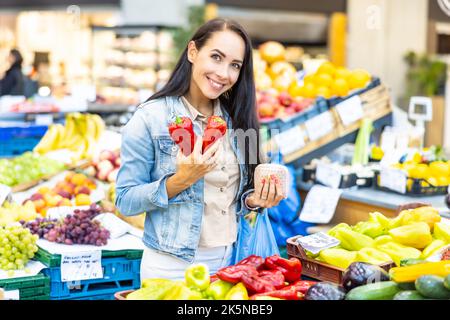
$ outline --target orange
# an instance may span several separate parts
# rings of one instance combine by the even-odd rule
[[[314,78],[314,82],[317,87],[329,87],[333,82],[333,78],[330,74],[324,73],[319,73],[321,74],[316,74]]]
[[[348,78],[348,82],[351,90],[352,89],[361,89],[367,86],[370,81],[371,77],[371,75],[366,71],[361,69],[357,69],[353,71],[352,71],[349,77]]]
[[[323,62],[325,63],[321,64],[317,71],[317,74],[320,74],[324,73],[329,75],[333,77],[336,71],[336,67],[330,62]]]
[[[80,186],[84,184],[86,182],[87,178],[84,174],[79,173],[72,175],[71,181],[72,183],[78,186]]]
[[[75,198],[75,205],[78,206],[89,205],[91,204],[91,200],[89,195],[83,194],[77,194]]]
[[[349,90],[349,86],[346,80],[340,78],[335,80],[334,81],[331,86],[331,94],[334,95],[341,97],[344,97],[348,95],[350,88]]]
[[[316,95],[319,96],[324,97],[322,98],[329,99],[331,96],[331,92],[329,88],[325,86],[321,86],[316,89]]]

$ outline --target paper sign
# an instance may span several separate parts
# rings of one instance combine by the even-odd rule
[[[316,254],[325,249],[334,247],[340,244],[340,240],[330,236],[323,232],[317,232],[317,233],[297,239],[297,242],[305,249],[309,251],[314,254]]]
[[[95,251],[90,251],[71,253],[67,253],[61,254],[61,282],[78,281],[92,279],[96,279],[103,278],[103,272],[101,264],[101,250],[97,250]]]
[[[37,125],[41,125],[46,126],[44,125],[49,125],[53,124],[53,115],[49,114],[37,114],[35,120],[35,124]]]
[[[300,214],[300,220],[306,222],[324,224],[329,223],[334,215],[336,208],[337,204],[342,193],[342,190],[338,189],[334,189],[324,186],[316,185],[311,188],[306,197],[303,208]]]
[[[11,193],[11,188],[8,186],[1,184],[0,185],[0,205],[4,204],[3,203]]]
[[[406,173],[401,170],[397,169],[387,168],[382,168],[380,172],[380,186],[396,191],[403,194],[406,193],[406,186],[407,180]]]
[[[4,291],[4,300],[20,300],[20,291],[18,290],[12,290],[8,291]]]
[[[349,125],[362,118],[364,114],[362,104],[361,98],[357,95],[346,100],[336,105],[336,109],[344,125],[345,126]]]
[[[336,189],[340,187],[339,186],[341,182],[342,176],[341,174],[336,168],[329,164],[324,163],[320,163],[317,165],[316,172],[316,181],[322,184]]]
[[[132,230],[132,226],[115,215],[111,213],[105,213],[97,216],[93,219],[100,222],[102,227],[106,228],[110,233],[110,239],[114,239],[118,238]]]
[[[87,210],[91,207],[89,206],[62,206],[58,207],[55,207],[49,208],[47,212],[46,217],[50,219],[59,219],[57,220],[64,218],[68,215],[69,215],[73,214],[76,209],[83,210]]]
[[[275,136],[274,137],[275,141],[279,148],[282,155],[287,155],[292,153],[302,148],[305,144],[304,137],[304,133],[298,125],[292,128]]]
[[[308,136],[311,141],[314,141],[324,136],[333,130],[334,126],[333,120],[330,112],[325,112],[305,122],[305,125]]]

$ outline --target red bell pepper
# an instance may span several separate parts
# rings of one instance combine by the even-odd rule
[[[297,291],[303,293],[301,294],[306,294],[307,290],[312,286],[316,284],[317,282],[315,281],[299,280],[284,288],[287,289],[292,288],[292,287],[296,288]]]
[[[215,275],[211,275],[210,278],[210,283],[212,283],[220,279],[218,278],[217,274],[213,274]]]
[[[246,258],[238,262],[237,265],[249,265],[253,266],[258,270],[260,270],[264,265],[264,258],[263,258],[260,256],[255,255],[251,255]]]
[[[268,269],[281,271],[284,276],[286,281],[290,282],[290,283],[295,281],[300,280],[301,275],[302,267],[300,260],[296,258],[292,258],[288,259],[283,258],[278,255],[274,255],[266,258],[265,261],[265,265]]]
[[[281,271],[275,270],[262,270],[264,271],[260,271],[259,276],[260,278],[265,279],[271,283],[277,290],[282,288],[285,287],[285,278]]]
[[[276,289],[272,284],[270,281],[253,274],[243,274],[241,278],[241,281],[250,293],[257,293],[255,294],[273,291],[277,290]]]
[[[250,300],[254,300],[259,296],[266,296],[283,299],[288,300],[303,300],[305,295],[295,288],[295,287],[290,286],[281,289],[253,295],[250,298]]]
[[[227,125],[224,119],[219,116],[212,116],[208,118],[208,121],[206,129],[205,129],[203,137],[202,152],[203,153],[217,140],[226,134],[227,126]]]
[[[189,117],[181,117],[177,116],[174,122],[170,123],[168,127],[169,133],[171,137],[174,141],[181,149],[181,150],[186,157],[191,154],[194,148],[196,138],[193,127],[193,123]]]
[[[222,280],[228,282],[235,284],[239,283],[240,282],[243,275],[258,275],[258,272],[254,266],[246,265],[233,265],[220,269],[217,273],[217,277]]]

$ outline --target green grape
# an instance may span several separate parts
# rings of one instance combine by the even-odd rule
[[[4,270],[11,270],[24,269],[29,260],[34,257],[34,254],[37,250],[36,242],[37,238],[32,235],[29,229],[19,226],[7,226],[5,227],[0,227],[0,268]]]

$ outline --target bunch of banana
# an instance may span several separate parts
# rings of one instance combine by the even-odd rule
[[[76,162],[82,159],[89,159],[93,157],[98,142],[105,129],[105,125],[100,116],[93,114],[70,113],[66,115],[66,121],[65,126],[58,124],[50,125],[48,130],[36,147],[35,146],[34,151],[43,154],[54,150],[63,149],[70,149],[73,153],[72,161]]]

